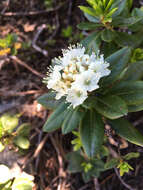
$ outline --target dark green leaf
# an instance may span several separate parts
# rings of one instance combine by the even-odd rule
[[[70,105],[63,103],[61,103],[54,112],[50,115],[48,119],[44,125],[43,130],[46,132],[50,132],[55,130],[61,127],[62,124],[65,118],[65,115],[67,111],[68,113],[68,108],[66,108]]]
[[[117,167],[118,163],[119,165],[120,159],[118,158],[112,158],[111,160],[107,161],[105,165],[105,169],[111,169],[115,167]]]
[[[128,69],[124,78],[122,79],[127,80],[133,80],[131,81],[140,80],[143,76],[143,61],[139,61],[141,62],[131,63],[129,64]]]
[[[118,8],[117,11],[111,16],[114,18],[121,14],[126,6],[126,0],[118,0],[114,1],[114,2],[110,9],[112,10],[112,9],[117,7]]]
[[[101,36],[102,40],[106,42],[111,42],[115,37],[115,32],[114,32],[110,30],[106,29],[102,32]]]
[[[82,30],[95,30],[95,29],[100,27],[104,25],[100,24],[96,23],[97,24],[88,22],[83,22],[79,24],[78,23],[77,27]]]
[[[101,78],[100,85],[103,86],[107,86],[108,84],[108,86],[116,81],[120,76],[120,75],[125,68],[127,67],[130,57],[131,53],[131,49],[126,47],[114,53],[110,56],[106,58],[106,61],[111,64],[110,65],[109,69],[111,70],[111,74],[108,76],[102,79]]]
[[[31,126],[29,123],[22,123],[24,124],[20,125],[16,131],[18,134],[19,135],[27,137],[29,134]]]
[[[142,111],[143,109],[143,104],[138,104],[140,105],[129,105],[128,107],[128,111],[131,112],[135,112]]]
[[[68,153],[66,157],[69,162],[68,169],[71,173],[81,172],[83,169],[81,165],[83,161],[84,163],[84,157],[83,157],[77,152],[70,152],[72,153]]]
[[[57,107],[63,100],[63,98],[59,100],[57,100],[55,99],[56,95],[56,93],[54,92],[49,92],[41,96],[37,99],[38,103],[45,107],[45,108],[53,110],[57,108]]]
[[[104,124],[100,115],[94,111],[92,110],[91,110],[87,112],[81,123],[80,128],[80,133],[81,139],[83,146],[84,149],[86,153],[89,157],[94,157],[100,149],[103,142],[104,132]]]
[[[112,120],[109,121],[110,126],[113,128],[118,135],[124,138],[130,142],[135,144],[138,145],[143,146],[143,137],[141,133],[130,123],[125,119],[121,118],[120,119]]]
[[[142,35],[141,33],[133,35],[134,34],[130,34],[123,32],[116,32],[116,36],[115,41],[119,46],[123,47],[127,46],[132,47],[134,48],[139,46],[142,42],[143,40]],[[139,39],[141,40],[138,40]]]
[[[108,118],[112,119],[116,119],[121,117],[125,115],[127,115],[128,111],[127,105],[126,104],[120,97],[113,95],[105,95],[107,96],[98,97],[98,100],[95,106],[95,108],[99,113]]]
[[[133,158],[137,158],[141,155],[137,152],[133,152],[129,153],[122,157],[126,160],[129,160]]]
[[[120,83],[111,89],[110,93],[115,94],[119,96],[123,99],[125,100],[128,105],[141,104],[143,103],[143,81],[124,81]]]
[[[88,53],[95,52],[97,52],[99,49],[99,47],[101,43],[100,33],[98,32],[94,32],[91,34],[83,40],[82,39],[81,43],[86,49]]]
[[[77,128],[85,113],[85,110],[79,107],[78,107],[74,109],[73,108],[69,108],[67,114],[65,115],[65,119],[62,125],[62,133],[65,134],[66,134],[70,132],[76,128]]]

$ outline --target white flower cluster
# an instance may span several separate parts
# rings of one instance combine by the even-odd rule
[[[101,78],[110,74],[110,70],[108,69],[109,65],[109,63],[105,62],[103,55],[99,55],[99,54],[96,55],[93,53],[89,55],[85,53],[85,48],[78,44],[77,46],[72,46],[67,49],[68,50],[63,50],[63,57],[61,57],[54,59],[54,62],[55,66],[50,68],[49,76],[46,78],[47,82],[47,87],[56,91],[57,92],[56,99],[60,99],[62,96],[66,96],[66,101],[71,103],[72,104],[74,108],[79,105],[83,103],[85,99],[87,99],[88,95],[88,92],[90,92],[94,90],[99,88],[98,81],[99,83],[100,77]]]

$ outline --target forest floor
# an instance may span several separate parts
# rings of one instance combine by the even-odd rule
[[[94,190],[95,188],[94,181],[92,180],[88,183],[84,183],[80,173],[74,174],[70,174],[67,169],[67,165],[66,154],[72,150],[70,143],[72,139],[72,134],[65,135],[63,136],[60,131],[58,131],[48,134],[42,132],[42,127],[46,120],[49,114],[49,112],[39,105],[36,100],[41,95],[49,91],[48,90],[42,81],[47,72],[47,68],[51,63],[51,59],[61,54],[61,49],[67,48],[69,44],[74,44],[78,42],[86,35],[76,28],[77,24],[84,20],[84,16],[77,6],[86,3],[82,0],[75,1],[71,0],[0,0],[0,37],[2,38],[11,33],[15,33],[18,37],[18,41],[22,43],[23,47],[19,49],[17,55],[10,55],[0,56],[0,112],[1,116],[4,112],[21,113],[20,122],[28,122],[31,126],[31,133],[30,137],[31,145],[29,150],[22,157],[18,155],[18,158],[16,151],[11,155],[10,153],[4,152],[5,155],[0,154],[0,163],[5,163],[12,167],[13,163],[16,162],[22,169],[34,177],[35,186],[33,190]],[[134,170],[124,176],[123,180],[137,190],[143,190],[143,148],[128,143],[128,148],[120,150],[124,153],[133,152],[140,152],[140,157],[130,162],[130,163],[134,168]],[[126,189],[115,174],[114,170],[109,170],[111,171],[104,172],[99,179],[101,190],[126,190]],[[139,130],[143,131],[143,112],[129,115],[129,118]]]

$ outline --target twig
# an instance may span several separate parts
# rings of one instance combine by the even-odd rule
[[[41,53],[45,56],[48,56],[48,51],[45,50],[39,47],[36,43],[40,35],[47,26],[45,25],[47,24],[42,24],[42,25],[38,27],[37,32],[34,37],[33,41],[32,42],[32,47],[36,50]]]
[[[6,92],[0,91],[0,95],[4,96],[8,96],[6,97],[11,96],[23,96],[33,94],[40,94],[44,91],[40,90],[31,90],[27,91],[20,92],[12,91],[4,91]]]
[[[4,8],[1,12],[1,14],[4,14],[8,7],[10,2],[10,0],[7,0],[5,3],[5,7]]]
[[[19,59],[18,57],[14,56],[10,56],[11,59],[15,61],[19,64],[25,67],[26,68],[34,74],[40,77],[41,78],[45,77],[44,76],[44,75],[40,73],[28,65],[24,62]]]
[[[123,186],[125,186],[127,189],[132,190],[136,190],[134,189],[130,186],[131,185],[126,184],[122,178],[121,177],[117,169],[118,168],[114,168],[116,174]],[[118,158],[119,157],[116,151],[114,150],[109,146],[108,147],[110,151],[110,153],[114,158]]]
[[[65,3],[61,3],[61,4],[54,8],[53,8],[46,10],[33,11],[27,12],[8,12],[4,13],[6,12],[0,14],[3,16],[34,16],[38,15],[36,16],[43,14],[47,14],[47,13],[59,10],[64,4]]]
[[[68,16],[67,23],[69,25],[71,21],[72,16],[71,18],[71,16],[73,4],[73,0],[69,0]]]
[[[44,145],[47,140],[47,139],[49,136],[49,134],[47,134],[39,144],[34,153],[33,157],[36,158],[38,156]],[[42,138],[42,134],[41,132],[41,136]]]
[[[117,169],[118,168],[114,168],[116,174],[120,181],[126,188],[130,190],[134,190],[130,185],[126,184],[122,178],[121,177]]]
[[[94,178],[93,180],[94,182],[95,190],[100,190],[100,186],[98,180],[98,178]]]

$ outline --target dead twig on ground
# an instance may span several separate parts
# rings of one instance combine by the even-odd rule
[[[136,190],[134,189],[130,186],[131,185],[126,184],[122,178],[121,177],[119,173],[117,168],[114,168],[114,170],[121,183],[128,189],[131,190]]]
[[[93,180],[95,188],[95,190],[100,190],[100,185],[98,181],[98,178],[94,178]]]
[[[44,75],[40,73],[28,65],[24,62],[19,59],[18,57],[14,56],[10,56],[10,58],[19,64],[23,66],[34,74],[41,78],[45,77],[44,76]]]
[[[32,47],[37,51],[41,53],[45,56],[47,57],[48,55],[48,51],[45,50],[40,47],[36,44],[38,39],[40,35],[47,26],[45,25],[47,24],[43,24],[37,28],[37,31],[32,42]]]
[[[30,90],[28,91],[19,92],[15,91],[0,91],[0,95],[3,96],[7,97],[14,96],[22,96],[34,94],[41,94],[44,92],[41,90]]]
[[[1,14],[4,14],[6,10],[7,10],[10,3],[10,0],[7,0],[5,3],[5,7],[4,8],[1,12]]]
[[[34,11],[26,12],[6,12],[0,14],[3,16],[35,16],[47,14],[51,12],[53,12],[59,10],[64,4],[65,3],[61,3],[61,4],[54,8],[52,8],[45,10]]]

